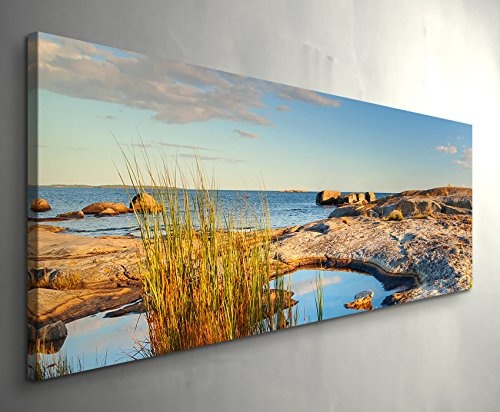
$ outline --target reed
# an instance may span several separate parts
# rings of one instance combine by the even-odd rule
[[[316,274],[316,285],[314,299],[315,297],[315,304],[317,317],[317,321],[319,321],[323,320],[323,311],[324,291],[324,287],[323,276],[320,270]]]
[[[271,268],[271,238],[269,212],[266,199],[261,195],[260,206],[256,209],[244,196],[228,210],[223,208],[219,193],[213,181],[209,181],[199,163],[188,179],[181,171],[177,162],[172,169],[164,160],[159,173],[154,173],[145,151],[140,165],[135,155],[125,156],[128,178],[136,193],[144,192],[146,183],[151,194],[162,207],[150,212],[145,206],[134,210],[140,231],[144,251],[142,288],[149,333],[149,343],[140,347],[141,356],[153,356],[257,334],[293,325],[291,293],[285,289],[284,282],[275,281],[272,289],[269,280],[277,275]]]

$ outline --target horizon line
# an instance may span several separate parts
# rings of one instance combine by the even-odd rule
[[[316,189],[291,188],[281,189],[273,189],[261,188],[257,189],[253,188],[241,189],[228,189],[222,188],[208,189],[211,190],[231,191],[248,192],[285,192],[308,193],[317,193],[326,190],[338,191],[342,193],[360,193],[364,192],[385,193],[398,193],[410,190],[425,190],[443,187],[452,187],[469,188],[472,190],[472,186],[458,185],[441,185],[436,186],[418,188],[412,187],[401,190],[347,190],[325,189],[318,190]],[[134,185],[114,184],[83,184],[79,183],[75,184],[64,184],[27,184],[27,188],[38,188],[42,187],[63,188],[122,188],[127,189],[134,188]],[[196,188],[185,188],[174,186],[142,185],[143,188],[172,188],[192,190],[196,190]]]

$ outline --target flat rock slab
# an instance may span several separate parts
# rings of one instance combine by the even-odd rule
[[[37,287],[28,291],[28,321],[38,327],[60,320],[67,322],[127,304],[140,298],[141,290],[141,278],[139,264],[141,257],[141,240],[129,237],[101,237],[97,238],[54,232],[51,226],[37,225],[30,228],[28,232],[28,272],[38,274],[45,273],[49,276],[76,278],[82,286],[75,290],[60,290]]]
[[[39,328],[43,326],[60,320],[66,323],[81,318],[100,312],[118,307],[140,298],[140,289],[136,288],[125,288],[94,290],[90,289],[78,290],[59,290],[40,288],[36,288],[28,291],[28,321],[32,324]]]
[[[379,219],[362,217],[353,217],[345,221],[337,218],[326,219],[308,224],[291,233],[285,234],[273,244],[274,258],[281,264],[285,271],[308,265],[319,265],[366,270],[370,273],[370,269],[375,268],[390,276],[413,275],[418,277],[419,285],[407,291],[394,294],[392,303],[407,301],[468,289],[472,282],[472,224],[464,220],[416,219],[406,219],[402,221],[383,221]]]
[[[79,236],[67,233],[54,233],[50,226],[46,228],[42,225],[38,225],[28,233],[28,270],[36,270],[46,269],[47,271],[58,270],[61,275],[77,276],[83,281],[85,288],[96,289],[139,286],[140,279],[139,266],[141,247],[141,240],[129,237],[113,237],[109,236],[96,238],[85,236]]]

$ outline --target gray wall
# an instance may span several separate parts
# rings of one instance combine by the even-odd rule
[[[500,115],[500,5],[499,1],[457,0],[278,1],[108,0],[0,0],[0,173],[2,193],[1,210],[1,368],[0,397],[4,411],[199,411],[311,410],[326,411],[494,411],[500,403],[500,297],[500,264],[493,259],[500,250],[498,202]],[[25,381],[25,349],[24,232],[25,126],[24,35],[38,30],[104,44],[331,93],[474,124],[474,288],[469,292],[304,327],[292,330],[105,369],[38,384]]]

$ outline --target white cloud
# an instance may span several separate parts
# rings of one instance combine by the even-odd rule
[[[296,100],[317,105],[324,106],[328,106],[337,108],[341,106],[341,101],[334,99],[325,97],[318,93],[310,90],[297,88],[281,85],[276,92],[278,96],[284,99],[291,100]]]
[[[212,119],[222,119],[247,122],[262,125],[270,125],[271,121],[256,110],[265,107],[264,96],[269,93],[276,93],[280,98],[305,102],[316,105],[338,107],[340,102],[323,96],[315,92],[272,83],[162,59],[151,59],[145,56],[133,53],[125,53],[79,41],[60,37],[48,37],[40,36],[38,51],[39,87],[67,96],[116,103],[131,107],[150,111],[154,119],[168,123],[178,123],[203,122]]]
[[[464,168],[468,169],[472,168],[472,148],[467,148],[462,151],[462,152],[459,160],[455,160],[454,163],[463,167]]]
[[[233,132],[239,136],[244,138],[251,139],[255,139],[259,137],[257,134],[246,131],[245,131],[238,129],[234,129]]]
[[[294,284],[292,289],[295,297],[298,297],[312,292],[316,290],[317,288],[316,282],[313,280],[305,280],[294,283]],[[340,276],[335,275],[333,276],[329,276],[323,279],[322,283],[324,288],[329,285],[341,283],[342,279]]]
[[[275,108],[275,110],[281,112],[285,112],[290,111],[290,107],[285,105],[280,105]]]
[[[452,145],[449,143],[445,146],[436,146],[435,149],[442,152],[447,153],[452,155],[457,153],[457,147]]]

